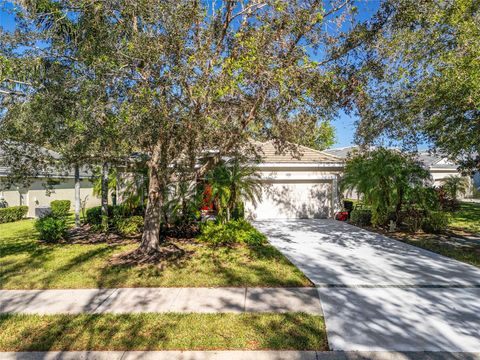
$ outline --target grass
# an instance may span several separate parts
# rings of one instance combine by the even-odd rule
[[[480,233],[480,204],[476,203],[460,203],[460,210],[456,212],[450,213],[450,217],[449,226],[453,228],[460,229],[471,232],[476,233]]]
[[[302,313],[268,314],[178,314],[172,313],[162,314],[144,313],[139,314],[65,315],[0,315],[0,326],[2,333],[0,340],[0,351],[58,351],[105,350],[217,350],[221,349],[260,350],[328,350],[324,321],[321,316],[309,315]]]
[[[312,286],[311,282],[277,250],[269,244],[255,247],[240,246],[232,248],[213,248],[197,243],[176,243],[188,253],[181,261],[166,263],[161,266],[148,265],[140,266],[113,265],[109,263],[113,256],[136,248],[137,243],[85,245],[81,244],[44,244],[38,241],[33,225],[33,220],[24,220],[13,223],[0,224],[0,289],[7,289],[97,288],[126,287],[204,287],[249,286],[279,287]]]
[[[403,235],[391,234],[386,235],[401,241],[442,255],[448,257],[479,267],[480,267],[480,242],[476,244],[472,242],[464,243],[438,235],[426,234],[407,234]]]

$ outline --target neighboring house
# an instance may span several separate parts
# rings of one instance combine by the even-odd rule
[[[280,155],[272,142],[265,142],[260,145],[261,162],[258,166],[263,186],[262,198],[255,204],[245,203],[246,217],[258,220],[308,218],[325,218],[332,217],[339,207],[338,186],[338,180],[343,168],[343,160],[335,156],[303,146],[299,146],[300,158],[293,157],[289,152]]]
[[[443,180],[450,176],[461,176],[457,169],[457,165],[453,162],[444,157],[430,153],[426,151],[422,151],[417,153],[418,160],[424,164],[431,174],[434,186],[441,186]],[[350,147],[344,147],[325,150],[326,153],[333,155],[345,160],[350,154],[358,149],[355,145]],[[466,196],[472,195],[470,190]],[[356,197],[355,194],[348,194],[354,197]],[[471,184],[472,179],[468,178]]]
[[[74,176],[73,171],[66,173],[62,173],[52,172],[43,176],[30,179],[28,187],[20,186],[13,186],[9,188],[5,188],[1,180],[6,178],[8,174],[8,169],[0,166],[0,198],[5,199],[9,206],[25,205],[29,207],[27,217],[36,217],[36,208],[48,206],[52,200],[70,200],[73,210],[74,202]],[[81,184],[80,197],[82,201],[86,201],[86,207],[91,207],[100,205],[100,199],[93,195],[93,185],[90,180],[91,174],[87,169],[81,169],[80,174]],[[51,184],[47,191],[45,185],[48,183]]]

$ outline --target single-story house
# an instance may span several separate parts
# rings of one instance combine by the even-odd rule
[[[462,176],[459,172],[456,164],[445,157],[437,154],[433,154],[427,151],[421,151],[416,154],[418,159],[429,171],[433,181],[432,185],[437,186],[437,187],[442,185],[442,181],[450,176]],[[344,147],[325,150],[325,152],[344,160],[354,151],[358,150],[358,147],[354,146]],[[470,190],[466,195],[467,197],[472,194]],[[347,194],[350,196],[355,197],[355,194]],[[472,179],[468,178],[469,182],[472,183]]]
[[[261,198],[256,205],[252,203],[245,203],[246,217],[259,220],[276,219],[311,218],[331,218],[339,208],[338,183],[343,167],[343,160],[333,155],[324,152],[311,149],[303,146],[299,146],[300,157],[294,157],[290,152],[278,153],[272,141],[261,144],[259,151],[262,159],[258,166],[262,184],[263,193]]]
[[[245,203],[246,216],[253,219],[325,218],[332,217],[339,207],[338,188],[338,180],[343,168],[343,161],[335,156],[301,146],[299,148],[299,157],[294,156],[288,152],[281,154],[277,152],[273,142],[260,143],[260,153],[262,160],[258,166],[263,190],[262,198],[255,204]],[[74,179],[73,172],[65,174],[51,173],[47,176],[33,179],[27,189],[21,186],[8,189],[0,189],[0,198],[4,198],[9,206],[24,205],[29,206],[28,217],[35,217],[37,208],[49,205],[52,200],[71,200],[73,207],[74,199]],[[93,194],[93,185],[90,180],[92,175],[86,169],[82,169],[80,174],[81,182],[81,199],[86,201],[86,207],[100,206],[100,199]],[[58,181],[47,192],[44,185],[47,181]],[[0,168],[0,179],[7,176],[7,168]]]
[[[43,177],[32,178],[28,182],[28,188],[21,185],[8,188],[2,187],[2,183],[0,182],[0,199],[4,199],[9,206],[14,206],[25,205],[29,207],[27,217],[37,217],[37,208],[48,206],[52,200],[70,200],[73,210],[75,190],[74,177],[73,171],[65,174],[53,172]],[[100,205],[100,199],[93,194],[93,185],[91,181],[91,174],[83,168],[80,172],[80,197],[82,202],[84,202],[87,208]],[[7,176],[9,170],[4,167],[0,167],[0,181]],[[47,191],[46,189],[46,183],[50,183]]]

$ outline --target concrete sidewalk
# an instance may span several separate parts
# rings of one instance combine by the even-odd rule
[[[314,314],[322,314],[320,302],[316,288],[118,288],[114,289],[80,289],[58,290],[0,290],[0,313],[56,314],[61,313],[77,314],[82,313],[138,313],[142,312],[217,313],[268,312],[302,312]]]
[[[334,351],[330,352],[306,351],[154,351],[150,352],[134,351],[77,351],[75,352],[20,352],[0,353],[0,359],[5,360],[76,360],[80,359],[85,360],[158,360],[248,360],[252,359],[259,360],[365,360],[369,359],[374,360],[476,360],[480,359],[480,353],[457,353],[435,352],[351,352]]]

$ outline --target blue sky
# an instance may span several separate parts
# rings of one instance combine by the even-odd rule
[[[352,144],[355,130],[355,121],[358,119],[353,115],[348,115],[342,112],[337,116],[339,117],[332,122],[336,130],[336,142],[332,147],[344,147]],[[369,17],[377,8],[379,2],[375,0],[367,1],[359,6],[359,17],[364,18]],[[15,25],[14,17],[0,8],[0,25],[5,29],[10,30],[14,29]],[[7,1],[6,7],[10,7]]]

